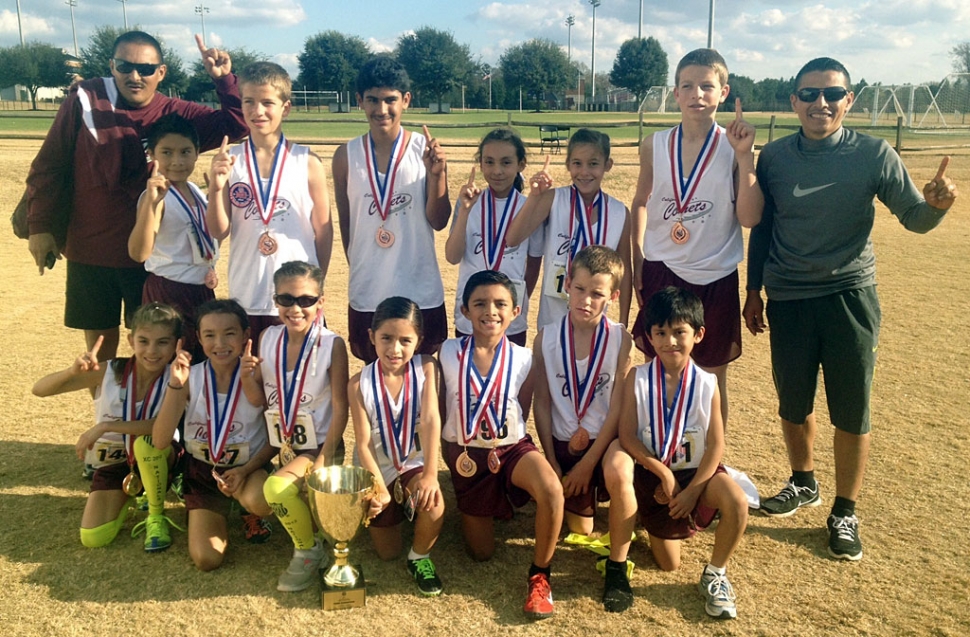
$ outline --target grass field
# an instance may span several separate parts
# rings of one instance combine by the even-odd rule
[[[880,205],[873,236],[884,320],[872,403],[874,430],[871,461],[858,509],[866,555],[860,563],[840,563],[826,557],[825,518],[834,493],[831,438],[824,401],[818,400],[817,472],[826,504],[781,521],[752,515],[744,540],[728,566],[738,597],[738,620],[718,623],[706,617],[695,583],[714,543],[708,531],[685,545],[682,570],[663,574],[654,566],[642,531],[633,547],[635,606],[622,616],[604,613],[600,600],[603,585],[590,552],[560,545],[552,566],[556,616],[536,625],[522,618],[534,506],[525,506],[511,522],[497,524],[498,549],[490,563],[474,563],[463,549],[454,497],[446,471],[440,477],[448,508],[444,532],[433,554],[446,588],[440,599],[421,599],[406,574],[403,560],[379,562],[365,532],[352,543],[352,560],[362,563],[370,588],[367,608],[326,614],[315,589],[291,595],[275,591],[276,579],[292,553],[287,536],[274,520],[274,537],[265,546],[246,545],[236,519],[230,519],[230,547],[224,567],[207,575],[192,568],[184,534],[175,531],[173,548],[161,554],[144,554],[140,541],[127,538],[134,519],[111,546],[96,551],[81,548],[77,529],[88,486],[73,453],[76,437],[90,426],[90,398],[80,393],[41,400],[29,394],[34,379],[68,365],[83,347],[81,335],[62,327],[64,262],[40,278],[23,243],[8,232],[0,235],[0,305],[9,340],[0,361],[0,392],[8,414],[0,423],[0,623],[4,634],[28,637],[111,635],[451,635],[798,635],[927,635],[960,637],[970,634],[970,533],[970,489],[966,468],[970,452],[970,349],[965,330],[970,312],[970,281],[965,266],[970,255],[970,155],[954,156],[949,173],[965,192],[940,228],[925,236],[909,234]],[[744,355],[730,368],[731,417],[725,462],[746,472],[765,494],[773,494],[789,476],[770,373],[767,338],[744,335]],[[0,210],[12,211],[39,141],[0,139]],[[346,260],[337,248],[331,265],[326,302],[328,321],[337,334],[346,334]],[[624,201],[630,202],[636,182],[635,149],[623,148],[603,187]],[[451,193],[465,180],[473,151],[449,146]],[[918,185],[931,178],[940,162],[937,154],[905,157]],[[448,299],[455,293],[456,270],[440,259]],[[167,513],[184,524],[185,508],[170,498]],[[328,162],[334,147],[318,143],[314,147]],[[606,508],[599,508],[596,530],[606,530]],[[561,184],[566,171],[558,161],[551,170]],[[444,233],[437,234],[438,253],[443,255]],[[226,281],[225,258],[219,264],[222,282]]]

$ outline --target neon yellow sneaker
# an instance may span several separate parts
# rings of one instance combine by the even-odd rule
[[[149,514],[146,519],[136,525],[132,531],[131,536],[135,537],[145,530],[146,536],[144,543],[144,550],[147,552],[157,552],[165,550],[171,546],[171,539],[169,529],[170,525],[181,531],[185,531],[164,514]]]

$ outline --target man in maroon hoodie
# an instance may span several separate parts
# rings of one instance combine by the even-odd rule
[[[144,144],[151,125],[164,115],[175,111],[193,122],[199,134],[202,151],[218,148],[225,134],[235,141],[247,134],[235,75],[231,73],[231,57],[224,51],[206,47],[199,35],[195,36],[204,65],[214,83],[222,109],[217,110],[157,93],[157,88],[167,72],[158,41],[146,32],[132,31],[123,34],[115,41],[110,77],[83,80],[70,89],[32,166],[27,179],[28,197],[29,249],[42,275],[47,261],[67,256],[65,326],[84,330],[87,347],[91,348],[100,335],[105,337],[99,352],[104,360],[116,357],[122,300],[127,320],[140,304],[145,273],[143,265],[128,258],[127,242],[135,221],[136,204],[150,174]],[[61,232],[66,220],[66,233]]]

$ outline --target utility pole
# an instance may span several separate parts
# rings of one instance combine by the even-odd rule
[[[74,45],[74,55],[76,58],[79,57],[79,51],[77,39],[75,19],[74,9],[77,5],[77,0],[65,0],[65,4],[70,6],[72,26]]]
[[[23,29],[22,24],[21,11],[20,0],[17,0],[17,10],[18,26],[21,46],[24,47],[25,43]]]
[[[590,5],[593,7],[592,20],[592,36],[591,69],[592,88],[591,93],[591,103],[595,103],[596,86],[595,81],[595,26],[596,8],[601,5],[601,0],[588,0]]]
[[[715,4],[715,0],[710,0],[709,17],[708,35],[707,42],[707,48],[713,48],[713,36],[714,22]]]
[[[126,32],[129,28],[127,17],[126,4],[128,0],[116,0],[123,5],[124,28]]]
[[[638,33],[638,39],[642,39],[643,14],[643,0],[640,0],[639,5]]]

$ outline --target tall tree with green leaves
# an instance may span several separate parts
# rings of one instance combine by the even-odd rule
[[[329,30],[307,38],[303,51],[298,55],[299,67],[299,75],[297,83],[309,90],[352,91],[359,70],[371,55],[366,43],[361,37],[346,35],[334,30]]]
[[[666,85],[669,68],[668,59],[659,41],[652,37],[647,38],[632,38],[622,43],[609,76],[610,81],[613,85],[627,89],[636,94],[638,103],[651,87]]]
[[[953,70],[958,73],[970,73],[970,41],[965,41],[954,46],[950,51],[950,56],[953,60]]]
[[[475,68],[468,46],[457,42],[451,33],[426,26],[399,38],[396,55],[407,71],[415,91],[422,97],[433,97],[440,105],[442,96],[461,84]]]
[[[110,71],[109,63],[114,53],[114,43],[117,38],[127,31],[123,28],[106,25],[101,25],[95,29],[89,40],[88,45],[80,50],[81,69],[77,72],[85,79],[110,76]],[[165,78],[158,87],[159,92],[166,93],[183,93],[189,85],[189,77],[185,71],[182,59],[175,51],[167,47],[162,39],[157,34],[151,34],[159,41],[162,51],[162,57],[167,69]],[[143,30],[140,26],[135,26],[128,30]]]
[[[61,49],[45,43],[31,42],[23,46],[17,46],[0,49],[0,86],[5,87],[17,84],[23,85],[30,94],[33,110],[37,110],[37,91],[43,87],[57,88],[67,86],[70,81],[66,64],[67,56]]]
[[[554,42],[543,39],[533,39],[522,44],[509,47],[500,58],[500,66],[506,89],[510,92],[522,89],[535,99],[536,109],[540,110],[542,98],[546,92],[563,90],[574,80],[574,72],[564,51]]]

